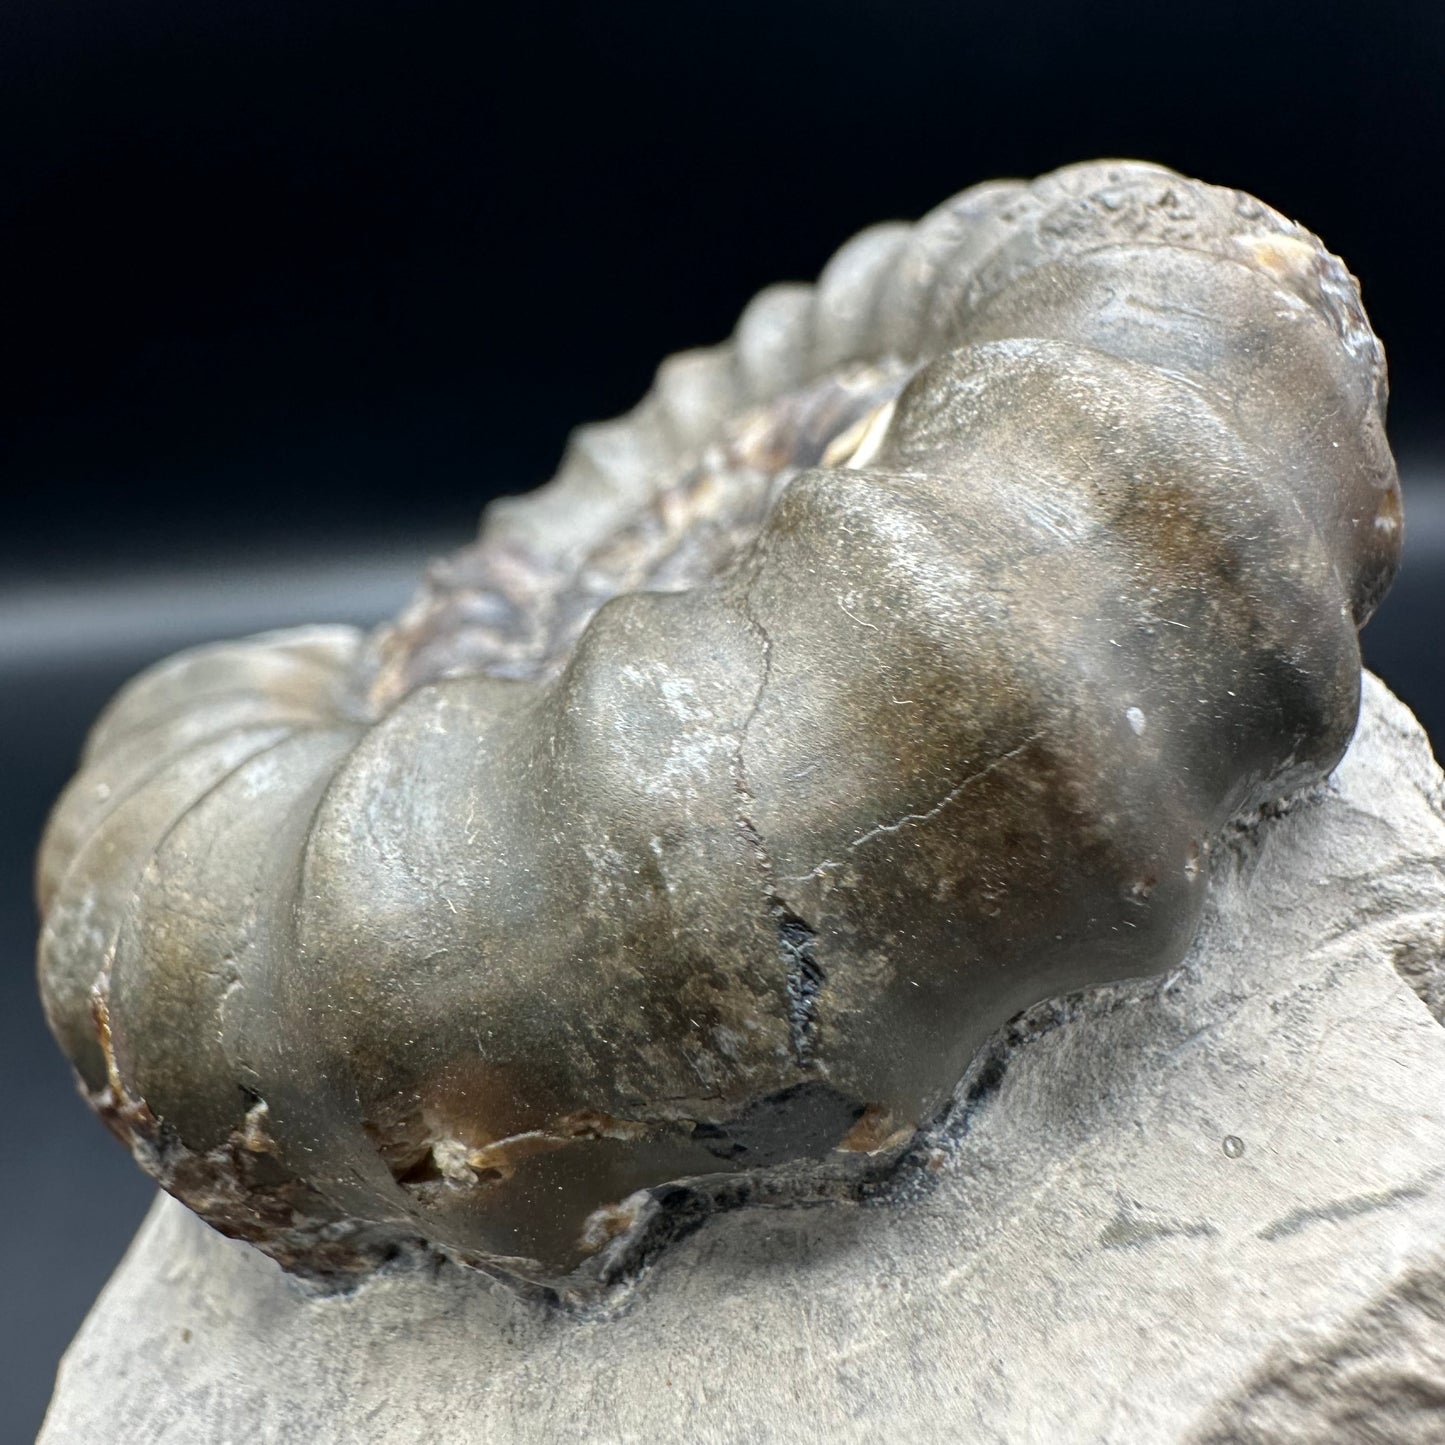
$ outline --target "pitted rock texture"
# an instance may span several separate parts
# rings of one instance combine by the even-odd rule
[[[1359,704],[1357,632],[1394,574],[1400,538],[1399,490],[1384,433],[1385,363],[1347,271],[1314,237],[1252,198],[1139,163],[1103,162],[964,192],[918,223],[871,229],[840,250],[816,284],[764,291],[725,346],[671,360],[633,414],[578,433],[552,484],[491,511],[478,542],[436,570],[405,617],[368,639],[345,629],[308,629],[184,654],[130,684],[99,722],[43,847],[41,973],[48,1016],[96,1108],[165,1187],[207,1219],[294,1269],[335,1281],[422,1249],[564,1294],[606,1287],[655,1248],[667,1190],[683,1187],[696,1206],[864,1195],[940,1116],[989,1035],[1040,999],[1177,965],[1201,919],[1211,852],[1225,828],[1324,777],[1346,748]]]
[[[1442,975],[1445,839],[1441,776],[1412,717],[1380,684],[1367,677],[1361,726],[1350,752],[1325,786],[1233,835],[1216,853],[1204,922],[1186,960],[1161,983],[1099,989],[1037,1008],[992,1040],[953,1120],[931,1142],[927,1162],[871,1204],[712,1216],[603,1307],[572,1310],[525,1301],[470,1270],[395,1265],[343,1295],[322,1296],[163,1198],[68,1354],[40,1445],[212,1445],[223,1440],[346,1445],[522,1441],[1010,1445],[1434,1445],[1445,1412],[1445,1031],[1421,999]]]

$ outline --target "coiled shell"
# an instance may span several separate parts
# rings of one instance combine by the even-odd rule
[[[873,227],[840,249],[815,286],[772,287],[749,305],[728,345],[672,358],[632,414],[576,433],[557,479],[533,496],[494,505],[476,544],[438,566],[399,623],[367,639],[347,629],[309,629],[187,652],[136,680],[107,709],[52,820],[41,859],[41,973],[48,1017],[96,1106],[165,1186],[218,1227],[318,1276],[364,1269],[402,1248],[431,1247],[514,1278],[553,1283],[635,1245],[673,1181],[735,1201],[845,1192],[884,1168],[945,1105],[985,1038],[1035,1000],[1175,964],[1196,929],[1211,843],[1228,820],[1321,778],[1344,752],[1359,704],[1357,630],[1390,582],[1400,547],[1399,489],[1384,433],[1385,365],[1348,272],[1310,235],[1251,198],[1138,163],[1104,162],[966,191],[916,224]]]

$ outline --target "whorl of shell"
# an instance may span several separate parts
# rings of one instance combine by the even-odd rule
[[[1139,163],[1103,162],[965,191],[915,225],[878,225],[843,246],[815,284],[772,287],[748,306],[730,343],[668,360],[647,398],[622,420],[578,430],[552,484],[490,509],[479,541],[433,569],[413,607],[370,639],[340,628],[295,631],[187,652],[130,683],[101,718],[48,830],[40,864],[42,986],[49,1019],[96,1107],[164,1186],[218,1227],[315,1276],[362,1270],[402,1249],[437,1248],[478,1267],[536,1283],[608,1277],[679,1199],[743,1202],[843,1193],[882,1171],[943,1108],[984,1039],[1039,998],[1173,966],[1194,936],[1212,841],[1228,821],[1325,775],[1353,732],[1360,680],[1356,631],[1390,583],[1401,543],[1398,486],[1384,433],[1385,365],[1348,272],[1313,236],[1251,198]]]

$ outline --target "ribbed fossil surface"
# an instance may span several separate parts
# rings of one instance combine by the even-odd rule
[[[886,1172],[946,1107],[984,1040],[1038,999],[1171,967],[1191,942],[1220,828],[1328,773],[1353,733],[1361,679],[1356,634],[1393,576],[1401,537],[1398,486],[1383,428],[1385,365],[1348,272],[1314,237],[1253,199],[1149,165],[1107,161],[965,191],[916,224],[876,226],[840,249],[816,283],[765,290],[725,345],[672,358],[632,414],[577,433],[552,484],[491,508],[478,541],[435,568],[407,614],[371,637],[335,627],[278,634],[183,653],[128,685],[100,719],[43,844],[41,975],[49,1019],[97,1110],[163,1184],[215,1226],[316,1277],[352,1274],[402,1251],[431,1248],[508,1277],[569,1289],[624,1267],[689,1204],[784,1201],[854,1192]]]

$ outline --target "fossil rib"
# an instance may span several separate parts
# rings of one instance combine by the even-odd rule
[[[1312,236],[1251,198],[1138,163],[1106,162],[968,190],[916,224],[873,227],[838,251],[815,286],[773,287],[750,304],[729,344],[670,359],[641,406],[617,422],[580,429],[551,485],[492,507],[478,542],[436,567],[406,615],[368,639],[346,629],[302,630],[187,652],[130,683],[105,713],[51,822],[41,858],[41,972],[48,1016],[95,1106],[166,1187],[218,1227],[318,1276],[363,1268],[417,1241],[525,1280],[558,1281],[640,1227],[652,1191],[672,1181],[737,1176],[737,1197],[865,1177],[939,1112],[987,1035],[1037,999],[1176,963],[1197,927],[1211,840],[1228,820],[1325,775],[1352,735],[1360,687],[1356,632],[1390,582],[1401,542],[1398,485],[1384,433],[1385,365],[1349,274]]]

